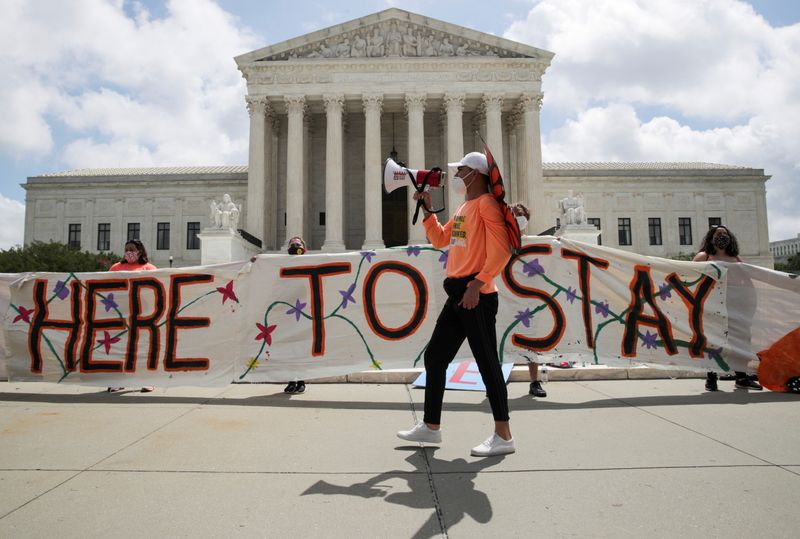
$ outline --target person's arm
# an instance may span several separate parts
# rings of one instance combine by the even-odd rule
[[[696,262],[699,261],[707,261],[709,257],[708,258],[708,254],[704,251],[699,251],[695,256],[692,261]]]

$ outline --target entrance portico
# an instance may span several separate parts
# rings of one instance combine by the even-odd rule
[[[393,147],[408,168],[430,168],[458,160],[466,151],[483,150],[477,132],[483,136],[500,164],[511,197],[533,208],[543,192],[539,112],[542,103],[541,78],[554,54],[550,52],[396,9],[391,9],[239,56],[235,60],[247,81],[250,118],[250,152],[246,220],[247,231],[263,240],[265,249],[277,249],[294,235],[304,236],[312,249],[332,251],[425,242],[423,227],[411,225],[411,192],[403,194],[405,222],[399,229],[384,230],[384,213],[398,214],[385,206],[403,202],[382,192],[381,164]],[[528,233],[537,233],[549,227],[543,212],[535,212]],[[445,202],[447,214],[460,202],[447,192]]]

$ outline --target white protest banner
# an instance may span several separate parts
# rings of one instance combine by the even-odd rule
[[[236,381],[281,381],[321,377],[371,369],[422,367],[426,344],[445,298],[442,285],[448,252],[424,245],[339,254],[261,255],[256,262],[131,273],[25,274],[9,285],[10,301],[4,324],[8,372],[12,379],[107,385],[220,385]],[[745,370],[748,362],[760,358],[759,374],[763,385],[784,392],[787,382],[800,373],[800,283],[789,275],[744,264],[678,262],[548,237],[527,237],[520,254],[511,261],[497,281],[501,296],[496,326],[500,356],[504,362],[553,361],[553,355],[610,365],[651,364],[723,371]],[[466,344],[456,358],[472,357]]]

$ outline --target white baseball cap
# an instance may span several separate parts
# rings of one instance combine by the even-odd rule
[[[486,156],[482,153],[478,152],[470,152],[463,157],[460,162],[448,163],[448,167],[456,168],[461,166],[465,166],[478,171],[480,173],[486,175],[488,174],[488,164]]]

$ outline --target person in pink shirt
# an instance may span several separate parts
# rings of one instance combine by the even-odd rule
[[[426,209],[431,207],[429,193],[415,193],[414,198],[424,200],[424,227],[431,245],[438,248],[449,247],[444,286],[448,298],[438,318],[424,356],[426,375],[424,418],[409,430],[396,433],[400,439],[425,443],[441,443],[440,423],[447,368],[463,343],[467,339],[484,383],[495,423],[493,435],[470,451],[473,456],[489,456],[513,453],[516,445],[510,432],[507,390],[498,355],[495,324],[498,307],[498,295],[495,280],[509,261],[511,252],[503,215],[499,203],[489,192],[488,162],[484,154],[472,151],[459,162],[448,164],[457,170],[449,185],[458,194],[465,195],[465,200],[444,226]]]
[[[112,265],[109,271],[133,271],[156,270],[156,266],[149,262],[147,251],[141,241],[137,239],[127,240],[124,251],[123,260]],[[109,387],[106,391],[113,392],[120,391],[126,389],[123,387]],[[152,392],[155,388],[151,386],[145,386],[141,388],[141,392]]]

